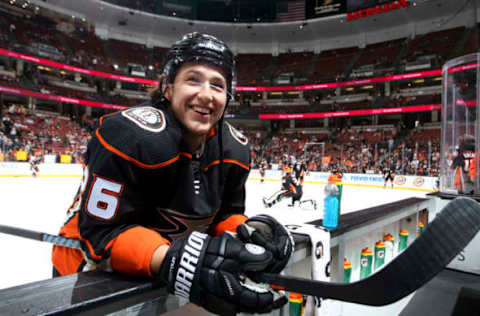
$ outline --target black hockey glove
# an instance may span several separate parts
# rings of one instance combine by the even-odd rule
[[[288,230],[274,218],[268,215],[262,214],[253,217],[237,227],[237,234],[240,240],[262,246],[273,254],[274,259],[264,272],[280,273],[284,269],[294,249],[294,243],[293,238]]]
[[[276,292],[268,289],[250,285],[245,285],[242,281],[244,273],[250,271],[263,271],[272,261],[273,257],[270,252],[259,246],[252,244],[246,244],[226,233],[218,237],[214,237],[198,232],[193,232],[187,237],[173,241],[164,259],[159,272],[159,278],[166,283],[168,291],[173,294],[183,297],[213,313],[221,315],[234,315],[239,312],[250,313],[267,313],[284,305],[287,301],[286,296],[276,296]]]

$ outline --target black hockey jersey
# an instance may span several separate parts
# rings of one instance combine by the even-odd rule
[[[303,178],[305,175],[307,168],[305,164],[297,161],[294,165],[293,168],[293,173],[295,178],[298,179],[303,179]]]
[[[245,207],[245,185],[250,169],[250,152],[246,138],[227,123],[223,123],[223,181],[220,180],[220,157],[218,132],[213,129],[208,136],[202,153],[189,153],[183,140],[179,123],[166,109],[148,103],[102,117],[98,128],[89,144],[85,157],[84,179],[74,203],[69,211],[69,217],[60,234],[70,238],[79,238],[82,243],[82,249],[89,263],[100,264],[111,259],[112,268],[131,274],[148,275],[149,263],[147,258],[161,244],[189,234],[193,230],[205,232],[233,214],[243,214]],[[76,268],[79,254],[66,253],[57,246],[53,256],[54,265],[61,274],[74,273],[73,268],[64,266],[66,261],[73,260],[70,264]],[[115,267],[115,262],[125,261],[126,256],[139,258],[128,259],[129,263],[119,263]]]
[[[393,178],[394,176],[394,171],[390,168],[387,167],[383,169],[383,175],[385,179],[389,178]]]

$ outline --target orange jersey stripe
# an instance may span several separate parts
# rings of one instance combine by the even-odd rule
[[[131,162],[140,167],[146,169],[155,169],[163,167],[171,164],[177,161],[181,155],[182,156],[192,159],[192,155],[185,152],[181,152],[176,156],[167,161],[152,165],[143,163],[139,161],[134,158],[129,156],[107,143],[101,136],[98,129],[96,131],[96,135],[101,144],[108,150],[113,153],[121,157],[126,160]]]
[[[236,160],[230,159],[223,159],[224,163],[230,163],[235,164],[247,170],[247,171],[250,170],[250,167]],[[206,171],[211,167],[215,165],[220,164],[220,160],[216,160],[212,162],[204,168],[204,171]]]

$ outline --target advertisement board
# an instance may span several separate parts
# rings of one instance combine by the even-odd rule
[[[346,0],[306,0],[306,15],[307,19],[317,18],[322,17],[346,13]]]

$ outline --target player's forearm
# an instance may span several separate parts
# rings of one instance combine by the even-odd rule
[[[150,263],[150,268],[152,275],[157,275],[159,271],[161,265],[165,257],[165,255],[169,248],[169,245],[162,245],[156,249],[152,256]]]

